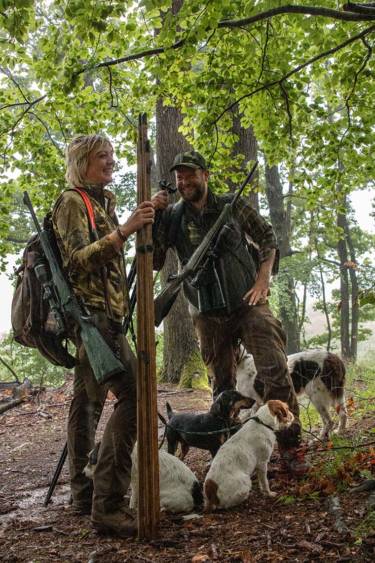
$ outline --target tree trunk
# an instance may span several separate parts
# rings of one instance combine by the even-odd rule
[[[345,217],[345,230],[346,240],[352,264],[349,268],[349,272],[351,284],[351,326],[350,349],[350,357],[352,361],[356,361],[357,357],[358,337],[359,313],[359,290],[357,276],[355,267],[356,265],[356,255],[346,215]]]
[[[238,139],[234,146],[233,153],[234,157],[240,154],[245,157],[240,168],[244,171],[244,176],[248,174],[250,161],[256,161],[258,156],[258,145],[252,127],[244,129],[241,124],[238,106],[235,106],[232,111],[233,117],[233,122],[232,129]],[[252,206],[259,212],[259,200],[257,191],[251,191],[248,198]],[[259,171],[257,169],[250,184],[252,190],[258,188],[259,180]],[[232,182],[230,176],[228,179],[228,186],[231,192],[232,191],[236,190],[239,186]]]
[[[163,366],[161,377],[163,381],[178,383],[185,367],[193,355],[199,355],[198,342],[188,310],[187,302],[181,291],[169,314],[163,322],[164,330],[164,351]],[[177,132],[182,120],[181,115],[177,109],[164,106],[161,99],[157,102],[156,115],[156,142],[157,168],[160,179],[164,179],[174,184],[174,174],[169,172],[176,154],[190,148],[183,136]],[[170,275],[177,272],[178,262],[174,251],[169,250],[165,264],[161,272],[161,282],[163,286]]]
[[[327,351],[330,351],[331,345],[332,335],[332,331],[326,297],[325,284],[323,272],[323,270],[320,263],[319,268],[321,284],[322,292],[322,298],[323,310],[325,315],[327,326],[328,335],[327,342]]]
[[[345,227],[346,219],[345,214],[339,213],[337,217],[337,225],[343,229],[343,233],[337,244],[337,248],[340,264],[340,326],[341,348],[341,352],[343,359],[350,359],[350,331],[349,327],[350,323],[350,304],[348,271],[346,265],[348,261],[348,257],[345,236]]]
[[[337,248],[340,261],[340,281],[341,299],[340,320],[341,336],[342,356],[349,360],[355,361],[357,357],[358,329],[359,319],[359,302],[358,295],[359,291],[357,277],[355,269],[356,259],[356,255],[350,232],[348,221],[346,213],[338,213],[337,225],[342,228],[343,232],[341,239],[338,242]],[[347,209],[347,200],[345,196],[344,201],[345,209]]]
[[[279,245],[280,259],[291,254],[290,240],[291,226],[291,216],[290,209],[285,210],[284,204],[283,189],[280,178],[278,167],[274,166],[271,167],[266,164],[265,174],[266,180],[266,193],[270,211],[271,222],[275,232]],[[287,350],[288,354],[300,351],[300,335],[298,319],[298,306],[295,289],[295,284],[293,276],[286,272],[281,272],[279,276],[284,278],[286,292],[280,299],[280,318],[287,336]],[[289,194],[292,190],[291,183],[289,186]]]

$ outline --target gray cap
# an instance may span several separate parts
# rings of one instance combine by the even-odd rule
[[[208,168],[205,160],[203,156],[197,151],[192,150],[190,151],[184,152],[177,154],[174,160],[173,165],[170,169],[171,172],[180,166],[185,166],[194,169],[200,169],[207,170]]]

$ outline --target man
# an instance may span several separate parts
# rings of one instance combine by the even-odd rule
[[[122,537],[136,534],[136,523],[134,517],[124,505],[124,497],[130,483],[131,463],[131,454],[136,438],[136,360],[122,331],[122,321],[128,310],[128,296],[124,263],[122,252],[125,240],[133,233],[154,221],[154,204],[150,201],[141,203],[124,223],[119,224],[115,212],[115,197],[105,188],[112,180],[114,161],[112,144],[104,135],[82,135],[73,139],[67,150],[67,169],[66,178],[71,187],[58,198],[53,211],[53,224],[65,271],[76,295],[90,313],[97,327],[106,341],[124,365],[124,372],[112,377],[103,385],[99,385],[94,376],[77,327],[73,338],[77,348],[73,398],[70,408],[68,423],[68,450],[72,503],[73,510],[80,514],[91,514],[92,523],[98,531],[108,531]],[[94,446],[95,432],[108,390],[112,391],[118,400],[105,429],[99,452],[93,482],[82,473],[87,461],[89,452]],[[87,195],[93,207],[97,236],[90,229],[87,208],[76,186]]]
[[[273,315],[267,303],[271,274],[276,273],[278,259],[276,239],[271,226],[251,207],[245,198],[239,198],[231,220],[212,255],[196,278],[184,284],[184,291],[193,312],[193,322],[199,338],[202,357],[212,376],[213,392],[215,398],[222,390],[234,388],[236,384],[236,351],[240,341],[253,356],[257,370],[256,389],[264,400],[277,399],[286,401],[296,418],[293,426],[278,435],[279,450],[286,468],[295,474],[306,471],[298,450],[301,432],[297,400],[288,371],[285,348],[286,341],[284,332],[279,321]],[[176,184],[182,199],[174,206],[167,207],[156,220],[159,224],[155,239],[154,265],[157,270],[162,267],[168,247],[174,247],[181,263],[186,263],[220,213],[225,203],[231,201],[233,195],[215,196],[208,187],[209,172],[204,157],[196,151],[189,151],[177,155],[171,169],[175,171]],[[165,208],[166,202],[160,202],[159,209]],[[160,194],[157,199],[165,199],[166,195]],[[258,260],[254,251],[256,245],[258,252]]]

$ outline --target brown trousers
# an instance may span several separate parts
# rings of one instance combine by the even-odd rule
[[[266,401],[272,399],[278,399],[286,402],[295,416],[295,422],[290,429],[278,434],[278,442],[285,447],[290,447],[298,445],[300,438],[301,428],[299,420],[299,409],[292,381],[287,368],[287,359],[285,350],[286,338],[281,324],[273,315],[267,304],[259,304],[255,306],[244,305],[230,315],[216,315],[198,314],[193,320],[199,338],[202,357],[211,372],[214,398],[223,390],[236,388],[236,349],[240,340],[247,351],[253,355],[257,373],[254,386],[259,395]]]
[[[89,506],[93,494],[93,502],[101,512],[110,512],[121,505],[130,483],[131,467],[131,454],[136,438],[137,423],[136,408],[136,359],[124,335],[109,321],[104,313],[99,312],[94,315],[95,323],[106,341],[123,362],[125,369],[123,373],[113,377],[104,385],[98,384],[91,368],[83,345],[79,337],[76,337],[77,351],[77,364],[75,368],[74,391],[68,419],[68,450],[71,490],[73,503],[79,506]],[[117,402],[105,428],[99,451],[93,482],[82,473],[88,459],[88,454],[94,446],[96,430],[107,394],[109,389],[116,396]]]

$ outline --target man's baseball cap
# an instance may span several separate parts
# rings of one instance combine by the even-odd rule
[[[183,152],[176,155],[174,160],[173,165],[170,169],[171,172],[180,166],[185,166],[194,169],[200,169],[207,170],[208,168],[205,160],[203,156],[198,152],[193,150],[191,151]]]

